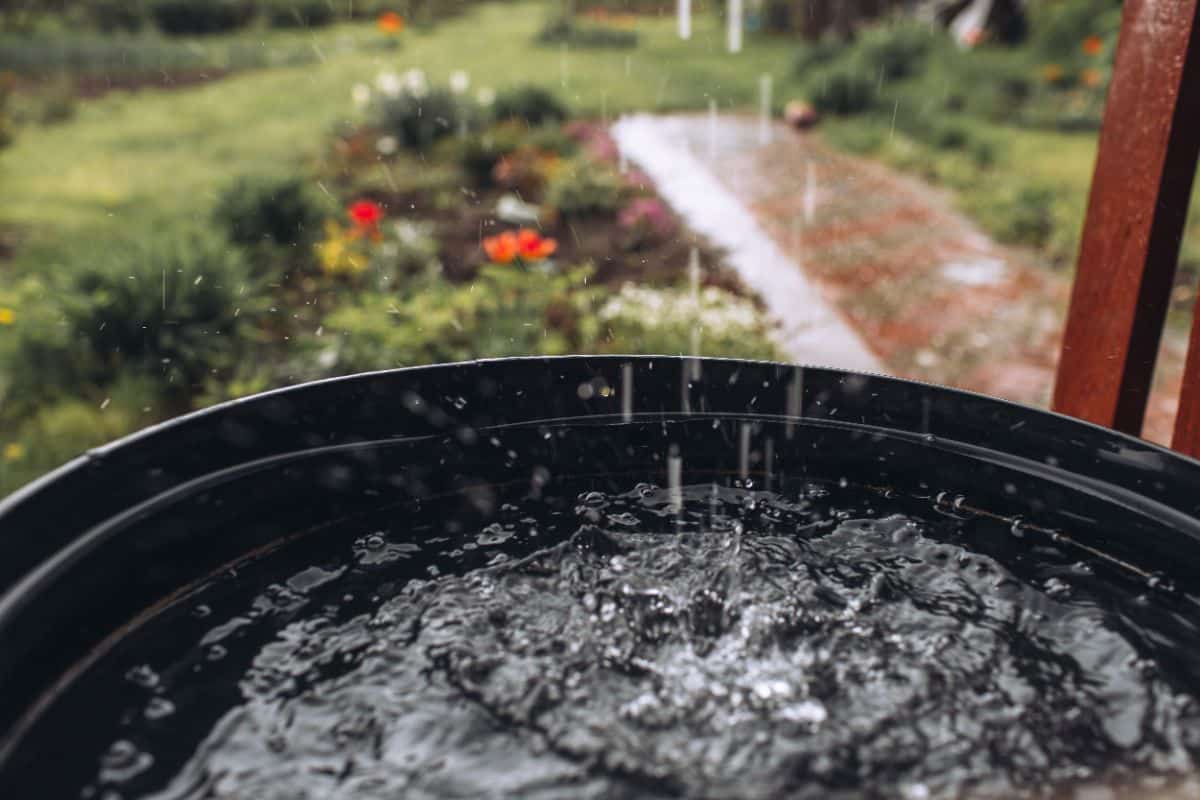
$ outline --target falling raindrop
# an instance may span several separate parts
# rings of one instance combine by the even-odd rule
[[[682,492],[682,458],[678,445],[671,445],[668,452],[668,479],[669,503],[672,510],[676,513],[682,510],[683,499]]]
[[[806,172],[805,187],[803,201],[803,208],[805,224],[811,226],[815,218],[817,203],[817,183],[815,167],[814,163],[810,159],[806,165]]]
[[[714,98],[710,98],[708,110],[708,155],[710,162],[716,159],[718,151],[718,101]]]
[[[763,73],[760,77],[759,84],[760,106],[759,131],[759,144],[765,146],[772,142],[771,110],[772,100],[772,75]]]
[[[633,367],[632,363],[624,363],[621,368],[621,388],[622,420],[627,423],[631,422],[633,417],[633,392],[634,386]]]

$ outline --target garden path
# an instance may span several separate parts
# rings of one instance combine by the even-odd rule
[[[637,115],[621,119],[612,130],[626,157],[654,180],[660,193],[698,231],[731,253],[731,262],[783,323],[785,350],[795,361],[890,373],[1043,406],[1050,401],[1071,276],[1042,266],[1035,254],[997,244],[957,211],[949,193],[870,161],[833,151],[817,135],[797,133],[778,122],[767,127],[750,117],[664,116]],[[1160,443],[1168,439],[1175,408],[1183,353],[1181,337],[1168,334],[1145,434]]]

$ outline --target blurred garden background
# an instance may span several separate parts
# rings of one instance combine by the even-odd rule
[[[1118,0],[889,2],[885,0],[692,0],[686,31],[670,0],[0,0],[0,496],[98,444],[183,412],[265,389],[358,371],[479,357],[572,353],[696,353],[758,358],[792,357],[778,320],[709,232],[693,227],[656,187],[651,166],[629,161],[609,126],[628,114],[684,115],[686,142],[865,342],[884,371],[1043,404],[1048,397],[1120,20]],[[1200,271],[1200,208],[1193,204],[1149,435],[1170,415],[1190,303]]]

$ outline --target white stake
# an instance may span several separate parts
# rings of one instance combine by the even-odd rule
[[[727,45],[729,53],[740,53],[743,45],[743,0],[728,0],[727,11]]]
[[[677,0],[678,29],[679,37],[684,40],[690,40],[692,36],[692,5],[691,0]]]

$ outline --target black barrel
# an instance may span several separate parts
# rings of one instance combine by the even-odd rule
[[[508,359],[406,369],[328,380],[254,396],[175,419],[87,454],[0,502],[0,796],[40,772],[52,787],[56,765],[88,736],[84,719],[73,723],[54,709],[84,707],[105,714],[105,698],[80,697],[81,677],[116,644],[210,577],[346,519],[424,499],[456,497],[482,522],[507,490],[553,494],[646,481],[666,485],[675,467],[682,483],[743,481],[778,490],[798,481],[850,482],[886,494],[954,505],[1052,535],[1126,577],[1176,585],[1183,597],[1200,584],[1200,464],[1151,444],[1076,420],[973,394],[890,378],[770,363],[663,357],[566,357]],[[1185,612],[1173,624],[1192,624]]]

